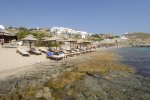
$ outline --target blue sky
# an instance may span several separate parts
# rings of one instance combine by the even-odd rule
[[[118,33],[116,34],[127,32],[146,32],[150,33],[150,0],[0,0],[0,24],[5,25],[3,26],[8,26],[21,27],[19,26],[28,27],[45,27],[60,26],[67,27],[75,29],[89,32],[94,33]]]

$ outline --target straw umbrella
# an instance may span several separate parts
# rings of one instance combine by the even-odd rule
[[[86,44],[86,46],[92,42],[90,41],[85,41],[81,42]]]
[[[0,35],[2,35],[1,43],[3,48],[4,40],[4,35],[9,35],[11,33],[7,31],[8,30],[2,29],[0,27]]]
[[[21,40],[25,41],[29,41],[30,48],[31,50],[31,45],[32,41],[37,41],[37,39],[32,35],[27,35],[26,37]]]
[[[80,39],[76,41],[78,42],[76,43],[80,44],[80,49],[81,47],[81,46],[84,41],[83,39]]]
[[[77,42],[77,40],[76,39],[68,38],[70,39],[66,40],[66,42],[70,42],[70,50],[71,48],[71,43]]]
[[[27,34],[29,35],[26,35],[26,37],[34,37],[35,39],[35,36],[31,34]]]
[[[43,41],[49,39],[49,37],[43,37],[42,39]]]
[[[56,43],[61,40],[63,40],[63,39],[56,36],[49,38],[46,39],[46,37],[44,41],[48,41],[46,42],[51,41],[52,41]],[[56,48],[57,50],[57,45]]]

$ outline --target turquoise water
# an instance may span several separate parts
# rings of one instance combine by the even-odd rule
[[[150,47],[133,47],[131,48],[123,48],[115,49],[114,51],[118,53],[121,57],[120,61],[124,64],[134,67],[137,69],[137,73],[135,73],[143,76],[150,76]]]

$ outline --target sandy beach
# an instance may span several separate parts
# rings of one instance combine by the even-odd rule
[[[10,76],[17,73],[23,72],[33,67],[34,65],[34,67],[40,63],[45,62],[54,63],[52,62],[59,63],[65,62],[67,61],[71,61],[73,62],[77,60],[83,61],[82,60],[84,61],[86,57],[89,57],[89,59],[93,57],[90,53],[90,57],[89,54],[81,55],[67,58],[65,61],[63,60],[57,62],[49,59],[46,59],[46,56],[43,52],[42,55],[33,55],[35,54],[28,56],[30,57],[23,56],[18,53],[16,53],[17,48],[4,48],[0,47],[0,79],[2,79],[8,76]],[[97,49],[98,52],[110,49],[114,49],[112,48],[101,48]],[[26,47],[21,47],[24,48],[28,48]],[[79,61],[75,62],[77,63]]]
[[[40,63],[46,61],[50,61],[48,58],[47,60],[45,54],[39,55],[30,55],[29,57],[25,57],[21,55],[18,53],[16,53],[16,49],[18,48],[4,48],[0,47],[0,79],[6,78],[5,77],[16,73],[21,71],[28,70],[26,69],[31,68],[31,65],[38,63]]]
[[[47,60],[45,54],[39,55],[30,55],[29,57],[25,57],[21,55],[18,53],[16,53],[16,48],[1,48],[0,46],[0,71],[3,71],[13,69],[20,68],[24,66],[28,66],[32,64],[38,63],[39,62],[48,61],[48,58]]]

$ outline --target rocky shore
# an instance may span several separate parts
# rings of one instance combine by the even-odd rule
[[[4,79],[0,81],[0,100],[125,100],[129,99],[134,100],[150,100],[150,77],[144,77],[137,75],[135,69],[122,64],[118,61],[119,57],[115,54],[109,51],[102,51],[98,51],[94,53],[83,55],[76,56],[62,61],[55,61],[38,63],[29,68],[25,71],[22,71],[13,75],[8,76]]]

